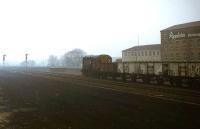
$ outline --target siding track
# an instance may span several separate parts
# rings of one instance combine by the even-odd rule
[[[47,79],[66,82],[73,84],[74,86],[79,85],[91,87],[96,88],[100,88],[102,89],[125,93],[129,94],[140,95],[153,98],[160,99],[167,101],[179,103],[191,104],[192,105],[200,106],[200,92],[198,91],[193,90],[176,88],[172,87],[156,86],[152,85],[135,83],[131,83],[127,82],[128,83],[114,81],[110,80],[105,80],[92,78],[84,77],[86,76],[68,74],[58,73],[49,72],[31,71],[24,72],[20,71],[21,74],[23,74],[36,77],[41,77]]]

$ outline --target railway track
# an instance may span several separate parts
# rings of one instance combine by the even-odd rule
[[[26,75],[28,75],[38,77],[40,77],[53,80],[67,82],[73,84],[74,86],[76,85],[87,86],[91,87],[104,89],[119,92],[137,95],[140,95],[153,98],[161,99],[163,100],[176,102],[181,103],[190,104],[200,106],[200,92],[198,91],[191,90],[185,89],[175,88],[159,86],[155,86],[146,84],[130,83],[119,82],[110,80],[104,80],[100,79],[90,78],[83,76],[65,74],[48,72],[32,71],[29,71],[25,72],[19,72]]]
[[[85,80],[90,81],[96,82],[96,81],[100,82],[104,84],[108,84],[108,83],[110,84],[117,85],[125,87],[129,87],[140,88],[140,89],[142,88],[152,90],[164,91],[164,90],[172,92],[172,93],[175,92],[175,93],[180,92],[180,94],[186,95],[189,94],[194,95],[198,95],[198,97],[200,97],[199,94],[200,96],[200,91],[193,90],[189,89],[173,87],[168,86],[164,86],[148,84],[140,83],[128,82],[112,81],[114,80],[99,79],[93,78],[80,75],[75,75],[63,73],[49,72],[43,72],[37,71],[36,73],[44,74],[52,76],[54,76],[66,78],[72,78],[72,80],[75,76],[76,79],[87,81]],[[35,72],[36,71],[31,71],[31,73],[35,73]]]

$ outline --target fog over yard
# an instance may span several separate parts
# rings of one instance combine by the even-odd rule
[[[173,25],[188,22],[200,20],[200,1],[198,0],[128,0],[76,0],[70,1],[62,0],[58,1],[52,0],[37,0],[31,1],[21,0],[17,1],[11,0],[6,1],[0,1],[0,56],[6,54],[6,60],[8,63],[15,62],[23,62],[25,53],[29,53],[29,59],[41,61],[47,59],[49,55],[53,54],[59,56],[75,48],[79,48],[83,50],[88,54],[100,54],[105,53],[117,57],[121,57],[121,50],[137,45],[139,35],[140,44],[153,44],[160,43],[160,30],[161,30]]]

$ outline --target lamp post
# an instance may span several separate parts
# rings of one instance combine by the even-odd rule
[[[136,63],[138,61],[138,57],[139,47],[139,33],[138,35],[138,42],[136,52]]]
[[[26,69],[27,72],[27,66],[28,54],[26,52],[25,57]]]
[[[139,56],[138,58],[139,54],[139,32],[138,35],[138,43],[136,53],[136,61],[138,64],[137,73],[141,72],[140,71],[140,63],[138,63],[138,60]]]
[[[5,65],[5,61],[6,55],[4,53],[3,58],[3,68]]]

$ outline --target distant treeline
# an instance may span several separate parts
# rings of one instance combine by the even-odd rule
[[[62,56],[59,59],[58,57],[54,55],[50,55],[48,59],[48,66],[51,67],[60,67],[75,68],[81,68],[82,66],[82,59],[86,54],[87,53],[80,49],[74,49],[66,53]]]

